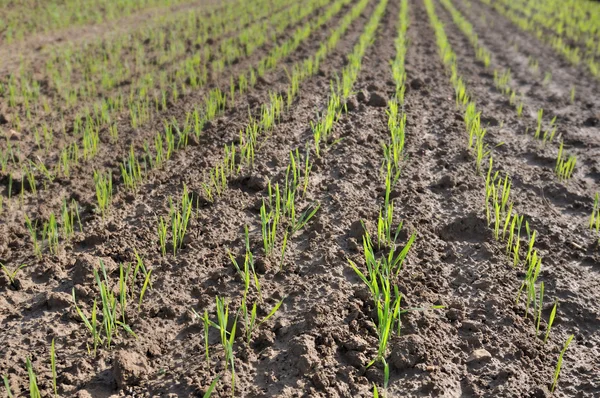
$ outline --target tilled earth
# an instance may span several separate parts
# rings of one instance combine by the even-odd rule
[[[414,231],[417,237],[397,281],[404,308],[425,308],[403,313],[401,334],[392,338],[389,349],[390,381],[386,396],[501,397],[550,397],[549,389],[560,350],[569,335],[575,335],[564,360],[556,397],[600,397],[600,257],[596,237],[587,227],[595,193],[600,191],[600,83],[477,0],[453,2],[468,19],[492,55],[492,67],[508,69],[524,96],[524,116],[519,118],[506,97],[494,87],[493,73],[476,60],[474,50],[440,2],[435,7],[458,58],[459,69],[482,113],[491,147],[498,167],[512,177],[515,208],[537,232],[536,248],[544,260],[540,279],[546,286],[544,317],[547,321],[555,298],[560,303],[548,344],[535,337],[535,324],[515,298],[525,273],[508,261],[503,245],[495,240],[485,218],[483,177],[476,173],[464,126],[447,73],[439,59],[434,34],[422,1],[409,2],[406,111],[407,115],[406,158],[400,179],[393,193],[397,222],[404,221],[401,243]],[[23,359],[31,357],[44,396],[51,396],[50,343],[55,338],[60,396],[201,396],[226,363],[205,360],[203,325],[193,312],[215,314],[215,296],[224,296],[237,303],[244,287],[228,255],[244,255],[244,226],[249,226],[250,244],[258,254],[262,245],[259,210],[270,180],[283,182],[290,152],[313,145],[310,121],[327,106],[330,82],[343,68],[377,2],[371,1],[315,75],[301,84],[301,94],[257,151],[255,167],[230,182],[226,194],[211,203],[205,200],[201,184],[207,169],[218,162],[223,145],[233,143],[248,120],[248,112],[257,115],[269,92],[283,91],[288,83],[286,69],[314,53],[354,2],[320,29],[205,130],[199,140],[174,154],[161,170],[153,171],[134,195],[119,188],[106,218],[94,214],[94,183],[89,177],[98,165],[115,167],[131,144],[138,146],[162,125],[158,118],[141,131],[123,129],[123,142],[77,170],[70,180],[56,180],[21,210],[1,213],[0,259],[4,265],[29,264],[18,275],[20,290],[0,276],[0,374],[6,374],[16,396],[24,395],[29,387]],[[258,315],[263,316],[280,300],[284,302],[273,318],[259,327],[251,345],[235,344],[236,395],[247,397],[367,397],[383,379],[382,366],[365,367],[377,353],[374,307],[368,291],[349,265],[348,258],[363,265],[361,219],[373,233],[385,190],[381,175],[382,143],[388,140],[386,101],[396,91],[390,70],[398,29],[399,1],[390,1],[373,43],[366,53],[355,90],[323,156],[315,160],[302,208],[315,201],[321,205],[314,218],[289,242],[283,266],[257,255],[256,262],[263,293]],[[97,289],[91,273],[102,259],[114,281],[119,281],[118,263],[134,262],[136,250],[152,270],[152,287],[145,295],[142,310],[129,320],[138,339],[120,333],[112,350],[99,349],[97,356],[88,355],[89,334],[75,311],[71,294],[74,287],[79,304],[89,314]],[[57,254],[35,259],[20,212],[43,217],[66,196],[82,202],[84,230]],[[168,214],[168,197],[180,195],[184,183],[198,200],[184,248],[177,256],[161,256],[156,230],[158,216]],[[566,150],[578,157],[574,177],[564,184],[553,173],[557,145],[543,145],[533,138],[537,109],[541,108],[557,117]],[[206,93],[191,94],[169,112],[180,116]],[[268,52],[269,44],[233,67],[241,70]],[[231,396],[229,377],[222,377],[213,396]],[[216,332],[209,337],[214,358],[223,359]],[[542,71],[533,72],[528,65],[529,56],[537,58]],[[552,82],[543,84],[544,71],[552,71]],[[228,83],[224,78],[211,81],[212,87]],[[573,104],[569,99],[572,85],[578,94]]]

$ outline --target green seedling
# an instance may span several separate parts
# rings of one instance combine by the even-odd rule
[[[135,191],[139,184],[142,182],[143,178],[140,164],[138,159],[136,158],[134,150],[133,145],[131,145],[129,153],[128,158],[124,160],[120,166],[121,174],[123,182],[126,188],[131,191]]]
[[[537,140],[538,138],[539,140],[542,129],[542,127],[543,109],[539,109],[537,113],[537,125],[536,130],[534,136]]]
[[[34,371],[33,367],[29,358],[27,358],[26,361],[26,368],[28,373],[29,379],[29,387],[30,397],[33,398],[41,398],[41,394],[37,383],[37,378]]]
[[[249,345],[251,342],[253,332],[259,327],[273,317],[282,304],[283,303],[283,299],[276,304],[273,308],[262,320],[258,321],[257,318],[257,303],[255,302],[249,310],[246,294],[242,299],[241,305],[238,313],[237,318],[241,317],[244,323],[244,328],[245,332],[246,342]]]
[[[567,349],[574,337],[574,335],[570,335],[568,339],[566,341],[561,351],[559,356],[554,374],[553,381],[551,387],[551,393],[553,393],[557,386],[563,361],[564,355],[565,354]]]
[[[220,376],[217,376],[212,382],[207,390],[203,396],[203,398],[210,398],[215,389],[218,382],[220,378]]]
[[[10,284],[15,290],[19,290],[21,286],[21,285],[18,279],[17,280],[17,276],[18,272],[27,266],[27,264],[22,264],[13,270],[12,271],[7,268],[4,264],[0,263],[0,267],[9,280]]]
[[[32,241],[34,253],[37,257],[41,259],[42,255],[41,247],[40,243],[38,239],[37,230],[37,219],[34,225],[31,219],[26,215],[24,215],[25,223],[27,229],[30,235]]]
[[[76,302],[75,289],[72,290],[72,295],[76,311],[81,319],[92,336],[93,352],[95,357],[98,345],[105,345],[109,350],[114,336],[118,334],[118,327],[120,327],[137,340],[137,336],[126,322],[126,304],[127,291],[132,288],[128,287],[128,278],[124,275],[128,275],[129,271],[125,272],[123,264],[121,264],[119,269],[118,296],[115,295],[114,289],[110,286],[104,262],[100,260],[100,268],[103,278],[101,278],[98,270],[94,269],[94,277],[100,292],[100,300],[102,320],[101,322],[97,320],[98,310],[98,299],[94,300],[90,319],[85,315]],[[88,351],[91,355],[91,349],[88,344]]]
[[[68,240],[72,239],[75,233],[75,226],[78,225],[79,231],[83,231],[83,229],[79,213],[79,206],[73,199],[69,205],[66,200],[66,198],[63,202],[61,209],[62,232],[62,236],[64,240]]]
[[[245,238],[245,254],[243,268],[239,265],[235,257],[232,253],[228,251],[228,254],[236,270],[244,282],[244,296],[246,296],[249,290],[251,280],[253,280],[255,286],[257,290],[258,296],[261,297],[261,293],[260,284],[257,273],[256,274],[254,263],[254,257],[250,247],[249,233],[248,226],[244,226]]]
[[[552,326],[556,315],[557,309],[558,301],[555,301],[553,308],[550,315],[546,332],[544,336],[543,344],[544,343],[545,344],[547,342],[550,332]]]
[[[55,215],[52,213],[50,213],[49,220],[43,224],[42,233],[42,240],[48,242],[48,248],[51,254],[56,254],[58,250],[59,240],[59,233],[58,226]]]
[[[8,379],[6,375],[4,375],[3,378],[4,385],[7,393],[7,397],[10,398],[14,398],[14,397],[10,388],[9,380]]]
[[[50,353],[51,372],[52,376],[52,383],[54,395],[56,397],[58,397],[57,388],[57,381],[56,360],[55,341],[53,337],[51,344]]]
[[[224,298],[216,297],[216,303],[217,323],[209,320],[208,321],[212,326],[219,330],[221,341],[225,354],[225,370],[227,370],[230,365],[232,376],[231,382],[232,384],[232,396],[234,396],[235,388],[235,358],[233,350],[237,325],[237,315],[230,330],[228,330],[229,316],[229,305]]]
[[[561,142],[557,158],[555,169],[555,173],[558,177],[560,181],[565,181],[571,178],[573,174],[577,159],[575,155],[570,155],[566,159],[563,150],[563,142]]]
[[[589,229],[593,231],[594,229],[596,232],[596,234],[600,234],[600,193],[596,193],[594,201],[593,209],[591,215],[589,225]]]
[[[109,170],[108,173],[103,173],[96,171],[94,173],[94,180],[98,205],[98,211],[104,218],[112,200],[112,174]]]

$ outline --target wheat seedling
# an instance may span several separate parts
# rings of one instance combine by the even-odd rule
[[[112,175],[110,171],[105,174],[100,172],[94,171],[94,180],[96,191],[96,195],[98,203],[98,209],[103,218],[104,217],[110,205],[112,198]]]
[[[21,285],[17,278],[16,278],[19,271],[25,267],[27,266],[27,264],[23,264],[19,266],[13,270],[12,271],[7,268],[4,264],[0,263],[0,267],[7,277],[8,278],[11,285],[15,290],[19,290]]]
[[[557,385],[560,373],[562,366],[564,355],[573,338],[574,338],[574,335],[570,335],[568,339],[566,341],[561,351],[559,356],[554,374],[553,380],[551,388],[551,393],[554,393],[554,391]]]

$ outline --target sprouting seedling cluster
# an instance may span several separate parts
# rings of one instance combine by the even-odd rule
[[[59,238],[61,238],[66,242],[70,241],[75,234],[77,227],[80,231],[84,231],[79,213],[79,206],[73,199],[69,204],[65,199],[62,204],[60,212],[58,216],[51,212],[46,221],[42,221],[40,229],[38,226],[38,220],[32,220],[28,215],[24,214],[24,223],[32,242],[34,254],[41,259],[45,244],[50,254],[57,254],[59,247]]]
[[[119,278],[116,284],[110,280],[104,262],[100,260],[100,270],[94,269],[93,274],[101,297],[94,299],[90,317],[87,316],[77,303],[75,287],[72,292],[72,296],[76,311],[91,335],[92,342],[87,351],[95,356],[100,345],[110,349],[113,340],[118,334],[118,329],[122,328],[127,334],[137,338],[130,326],[130,319],[127,315],[127,309],[129,301],[137,296],[138,311],[141,311],[142,302],[146,291],[151,285],[150,281],[152,270],[147,269],[140,256],[136,254],[136,264],[131,263],[119,265]],[[141,282],[141,288],[135,289],[137,281]]]
[[[169,215],[165,218],[160,216],[158,222],[158,236],[162,255],[165,256],[167,252],[167,243],[171,244],[172,250],[174,255],[183,248],[184,242],[191,217],[193,208],[192,196],[188,191],[187,186],[184,185],[181,198],[178,202],[174,202],[172,198],[169,198]]]
[[[388,255],[378,258],[368,231],[365,230],[363,238],[364,259],[366,268],[366,272],[361,271],[357,264],[349,260],[350,265],[359,277],[369,288],[377,313],[375,324],[379,341],[377,355],[366,367],[371,366],[379,360],[383,363],[386,375],[384,384],[386,387],[389,377],[389,369],[386,361],[387,347],[390,339],[394,333],[400,333],[400,312],[401,294],[393,282],[399,273],[415,238],[414,234],[401,251],[397,253],[394,248],[390,248]]]
[[[260,210],[261,230],[264,252],[267,257],[271,256],[279,240],[281,246],[280,267],[283,267],[286,250],[289,238],[302,229],[317,212],[320,206],[317,202],[309,204],[303,212],[297,211],[297,202],[304,198],[308,184],[310,172],[312,168],[309,158],[310,151],[306,152],[304,160],[301,159],[299,151],[290,152],[290,163],[286,169],[285,180],[281,189],[279,183],[273,184],[269,181],[267,198],[262,203]],[[282,233],[281,239],[277,237]]]
[[[576,164],[577,160],[576,156],[572,155],[568,155],[568,158],[563,150],[564,143],[561,141],[557,157],[555,168],[555,173],[558,177],[560,181],[565,181],[571,178],[573,174]]]
[[[552,142],[556,134],[557,127],[556,122],[557,117],[555,116],[550,122],[549,128],[542,133],[543,126],[542,125],[544,110],[540,108],[537,113],[537,123],[536,130],[533,136],[537,139],[541,139],[544,144],[548,142]]]

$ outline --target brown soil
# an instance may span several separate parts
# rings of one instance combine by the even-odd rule
[[[524,92],[525,117],[519,118],[505,96],[494,88],[493,75],[476,61],[473,49],[439,2],[435,8],[459,60],[459,69],[488,125],[489,144],[505,143],[493,150],[496,164],[512,177],[515,207],[538,233],[536,246],[544,261],[540,279],[546,286],[545,321],[556,298],[560,306],[547,344],[535,337],[535,326],[515,297],[525,274],[508,261],[502,244],[495,241],[485,219],[483,180],[475,172],[460,109],[456,108],[452,86],[439,58],[434,34],[422,2],[410,0],[407,65],[407,159],[395,191],[396,221],[404,221],[402,243],[411,230],[418,235],[398,280],[403,308],[427,308],[442,304],[444,309],[408,312],[402,315],[402,332],[390,341],[388,397],[428,396],[451,397],[547,397],[560,349],[569,335],[575,334],[564,361],[556,397],[600,397],[600,257],[596,237],[587,227],[595,192],[600,192],[599,81],[571,65],[483,3],[457,0],[453,3],[470,20],[483,43],[493,54],[492,67],[510,68],[518,88]],[[261,254],[260,207],[269,180],[283,182],[290,151],[313,145],[310,121],[327,106],[330,80],[339,74],[377,3],[372,0],[316,74],[301,84],[301,94],[259,149],[255,166],[230,182],[226,194],[211,204],[204,200],[201,185],[205,172],[220,159],[223,146],[234,141],[248,121],[248,109],[255,117],[270,93],[284,90],[288,83],[286,68],[314,53],[350,7],[346,7],[222,116],[208,125],[199,141],[175,153],[162,170],[153,170],[135,195],[119,190],[105,220],[93,213],[95,198],[91,176],[95,167],[115,167],[117,161],[110,147],[67,180],[60,180],[29,200],[25,210],[16,204],[0,213],[0,262],[12,269],[22,263],[29,265],[18,274],[18,289],[0,274],[0,375],[7,375],[15,396],[25,396],[29,387],[24,358],[31,357],[43,396],[52,396],[49,352],[52,339],[56,341],[59,395],[85,397],[134,396],[201,396],[225,365],[216,332],[210,336],[212,362],[205,362],[203,325],[191,312],[214,314],[216,295],[238,303],[244,287],[227,254],[243,255],[245,225],[249,226],[251,247]],[[381,176],[382,142],[389,140],[385,100],[395,93],[389,63],[394,56],[398,25],[399,1],[390,1],[373,44],[366,53],[348,112],[337,123],[327,152],[315,162],[302,209],[315,200],[322,205],[309,225],[290,240],[282,269],[256,254],[262,293],[259,315],[264,316],[281,299],[284,303],[272,319],[261,325],[249,347],[239,338],[235,347],[236,397],[372,397],[373,384],[382,385],[383,367],[366,367],[378,350],[372,301],[366,288],[348,264],[348,258],[362,265],[362,219],[372,231],[385,193]],[[89,334],[74,309],[71,291],[75,288],[78,302],[89,315],[97,289],[91,273],[102,258],[113,280],[118,281],[118,263],[134,261],[134,249],[144,258],[154,277],[141,309],[129,321],[139,339],[120,333],[111,351],[101,347],[95,357],[87,353]],[[58,208],[62,197],[75,198],[84,206],[84,229],[72,243],[62,244],[58,254],[36,259],[21,217],[25,212],[41,219]],[[161,256],[156,230],[158,216],[168,214],[168,197],[180,195],[184,183],[198,200],[184,249],[175,256]],[[553,173],[557,144],[542,147],[532,136],[538,108],[557,116],[567,151],[578,156],[575,176],[564,184]],[[141,131],[124,128],[116,153],[124,154],[131,144],[141,147],[166,117],[180,117],[203,98],[204,91],[186,96],[176,107],[160,115]],[[212,396],[231,396],[229,374],[224,373]],[[230,70],[242,70],[268,52],[269,45]],[[527,64],[529,55],[538,59],[543,73],[532,73]],[[542,83],[544,70],[553,72],[549,86]],[[227,85],[226,77],[211,81],[210,87]],[[570,104],[570,86],[576,86],[577,100]]]

